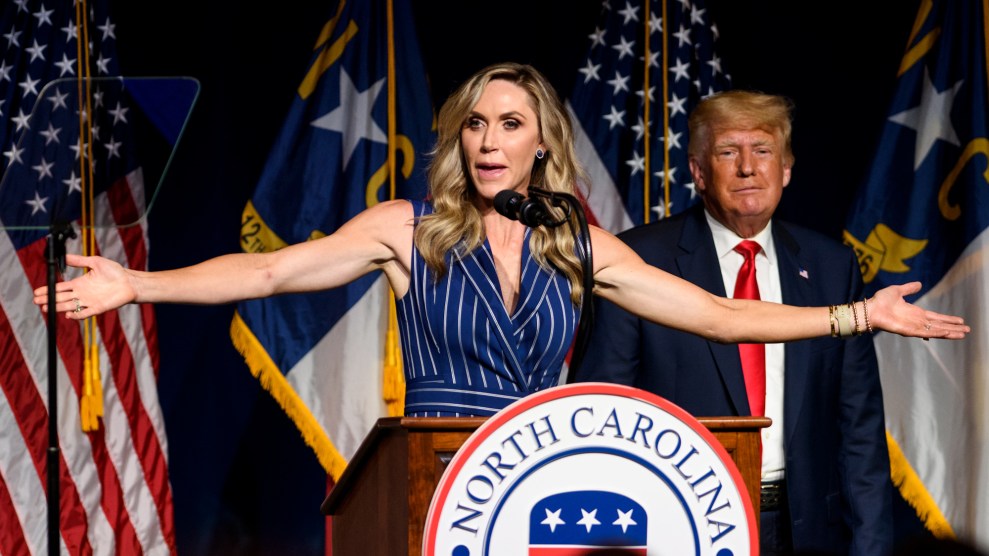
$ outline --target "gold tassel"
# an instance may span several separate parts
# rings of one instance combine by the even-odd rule
[[[83,115],[93,113],[90,97],[90,87],[88,79],[90,75],[89,52],[82,46],[88,44],[88,33],[86,0],[80,0],[76,5],[76,37],[78,51],[83,53],[78,59],[78,70],[79,116],[80,132],[79,143],[86,147],[86,155],[79,157],[80,175],[82,182],[82,205],[81,209],[82,249],[84,255],[96,255],[94,200],[93,156],[92,147],[92,129]],[[99,419],[104,414],[102,385],[99,369],[99,358],[96,317],[90,317],[83,322],[83,390],[80,399],[80,415],[81,427],[84,432],[92,432],[99,429]]]
[[[400,344],[399,345],[397,319],[394,295],[392,291],[389,300],[389,314],[385,345],[383,377],[383,398],[386,403],[389,416],[402,416],[404,412],[405,387]]]
[[[92,405],[93,399],[91,374],[88,362],[84,363],[84,378],[83,393],[80,402],[80,413],[81,427],[83,432],[91,432],[97,430],[98,426]]]
[[[95,317],[92,317],[93,322],[92,326],[93,334],[91,340],[90,350],[91,372],[94,401],[94,413],[96,417],[104,417],[103,393],[101,375],[99,361],[99,348],[96,339],[96,328]]]
[[[99,353],[96,341],[96,327],[95,318],[91,317],[84,322],[84,370],[83,391],[80,401],[80,409],[81,427],[84,432],[92,432],[99,429],[99,423],[98,419],[104,415],[103,396],[101,377],[99,369]]]
[[[399,339],[394,291],[389,290],[389,309],[388,324],[385,341],[383,377],[383,399],[386,403],[389,416],[404,416],[405,388],[401,349]],[[389,199],[396,199],[396,155],[394,146],[398,144],[396,109],[396,91],[394,25],[394,15],[392,2],[388,1],[386,11],[386,16],[388,33],[387,56],[388,61],[387,78],[387,98],[388,114],[387,133],[389,149],[387,161],[389,184]]]

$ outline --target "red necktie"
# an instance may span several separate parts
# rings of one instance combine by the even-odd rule
[[[766,388],[765,365],[765,344],[738,344],[750,409],[753,416],[765,416],[765,394]],[[755,255],[762,249],[757,242],[745,240],[736,246],[735,250],[744,256],[745,260],[739,270],[733,298],[760,300],[760,295],[756,275]]]

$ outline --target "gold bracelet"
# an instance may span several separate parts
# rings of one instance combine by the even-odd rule
[[[854,335],[854,331],[852,323],[852,317],[849,313],[850,308],[850,304],[835,305],[835,318],[837,323],[838,333],[841,338],[847,338]]]
[[[867,306],[867,298],[863,296],[863,306],[864,318],[867,330],[870,334],[874,333],[869,317]]]
[[[839,336],[836,329],[835,306],[834,305],[829,305],[829,320],[831,331],[831,337],[835,338]]]
[[[852,312],[854,318],[854,322],[855,326],[853,335],[857,336],[861,334],[861,328],[860,330],[859,320],[857,316],[857,312],[855,309],[855,303],[853,302],[848,304]]]

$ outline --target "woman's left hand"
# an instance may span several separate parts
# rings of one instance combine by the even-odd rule
[[[904,297],[918,292],[921,288],[921,282],[912,282],[907,284],[889,286],[878,291],[873,298],[868,300],[868,311],[870,322],[875,330],[882,330],[909,337],[952,339],[963,339],[971,330],[961,317],[942,314],[927,310],[907,302]]]

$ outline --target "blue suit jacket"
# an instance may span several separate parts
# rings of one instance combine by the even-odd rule
[[[884,555],[893,549],[892,496],[881,387],[872,337],[865,335],[845,341],[828,337],[788,343],[785,347],[784,426],[785,466],[794,550],[841,554]],[[625,383],[662,396],[696,416],[737,416],[750,414],[737,345],[713,343],[702,338],[643,321],[598,297],[594,332],[576,380]],[[862,299],[863,286],[858,264],[850,248],[813,231],[774,221],[773,235],[779,262],[783,302],[799,306],[824,306]],[[692,282],[717,295],[726,296],[712,236],[700,205],[675,217],[629,230],[619,236],[650,264]]]

